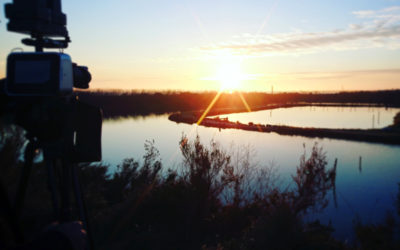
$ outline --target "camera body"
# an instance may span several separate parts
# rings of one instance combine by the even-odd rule
[[[43,49],[64,49],[68,47],[70,40],[66,26],[66,16],[61,10],[61,0],[13,0],[13,2],[5,4],[5,12],[8,19],[7,27],[8,31],[24,34],[29,34],[30,38],[22,38],[22,44],[35,47],[35,52],[26,52],[10,53],[7,58],[6,80],[0,80],[1,114],[11,118],[11,122],[24,128],[29,136],[38,140],[43,145],[52,145],[53,150],[58,152],[59,156],[71,162],[92,162],[101,160],[101,143],[102,109],[82,102],[74,92],[74,88],[87,89],[91,80],[91,75],[86,66],[79,66],[73,62],[68,54],[53,52],[44,52]],[[61,37],[65,38],[56,40],[50,37]]]
[[[26,52],[24,53],[10,53],[7,59],[7,71],[5,90],[9,96],[52,96],[67,95],[72,93],[74,84],[73,67],[70,55],[62,53],[48,52]]]

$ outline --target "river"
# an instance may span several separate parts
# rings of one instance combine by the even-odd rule
[[[365,223],[372,223],[382,221],[387,210],[395,211],[395,205],[400,179],[400,147],[378,144],[329,139],[309,138],[298,136],[284,136],[273,133],[263,133],[231,129],[221,129],[204,127],[195,125],[179,124],[168,120],[168,115],[128,118],[104,121],[102,138],[103,148],[103,161],[111,166],[111,172],[124,158],[131,157],[140,160],[144,153],[144,144],[146,140],[154,140],[165,168],[179,168],[181,160],[179,148],[179,140],[183,133],[193,139],[198,133],[202,142],[208,144],[212,138],[227,150],[243,146],[251,148],[254,153],[252,161],[260,167],[274,165],[283,184],[289,186],[304,149],[309,152],[316,141],[322,147],[326,153],[329,167],[333,165],[335,158],[338,159],[336,184],[338,208],[331,201],[322,214],[314,214],[311,219],[319,219],[325,223],[331,221],[336,229],[335,236],[344,239],[351,238],[353,218],[358,217]],[[270,110],[221,116],[233,121],[292,125],[297,126],[359,128],[375,128],[384,127],[391,124],[394,116],[400,109],[394,109],[359,107],[346,108],[330,107],[299,107],[293,108]],[[333,193],[328,193],[330,200]]]

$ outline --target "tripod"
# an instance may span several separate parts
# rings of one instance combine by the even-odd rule
[[[15,214],[14,216],[17,220],[21,213],[30,175],[32,169],[35,151],[40,148],[43,150],[44,161],[46,165],[48,189],[50,191],[53,209],[53,215],[55,220],[61,223],[69,222],[73,220],[71,205],[71,191],[72,189],[74,194],[78,213],[78,219],[83,222],[83,226],[87,233],[88,244],[88,249],[94,249],[93,237],[92,237],[85,203],[82,195],[81,188],[77,172],[77,165],[65,157],[65,145],[62,140],[55,143],[41,142],[33,137],[29,137],[29,142],[26,147],[24,155],[25,162],[22,171],[20,180],[17,191],[17,196],[14,208]],[[55,172],[59,167],[60,177],[57,181]],[[17,235],[23,236],[17,231]]]

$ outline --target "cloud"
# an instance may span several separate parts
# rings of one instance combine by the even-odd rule
[[[352,14],[353,14],[359,18],[381,18],[388,15],[395,15],[399,14],[400,10],[400,6],[393,6],[379,10],[367,10],[353,11]]]
[[[312,53],[324,50],[351,50],[367,48],[383,47],[389,49],[400,49],[400,6],[393,6],[380,10],[363,10],[351,12],[358,18],[362,19],[363,23],[353,24],[349,24],[347,28],[343,30],[338,29],[327,32],[316,32],[308,33],[298,30],[288,33],[282,33],[270,35],[253,35],[247,34],[240,36],[235,36],[234,40],[224,42],[210,46],[200,47],[200,50],[208,52],[226,50],[234,54],[256,56],[264,56],[278,53],[279,54],[292,53],[290,54]]]
[[[400,68],[391,68],[387,69],[381,69],[359,70],[346,71],[326,72],[302,72],[288,73],[285,75],[289,75],[297,79],[302,80],[335,80],[344,78],[348,78],[356,76],[377,75],[383,74],[388,75],[386,74],[395,75],[400,75]]]
[[[359,30],[363,28],[364,27],[360,24],[349,24],[349,28],[353,30]]]
[[[356,11],[352,12],[354,15],[360,18],[367,18],[372,17],[377,14],[376,13],[375,11],[368,10],[365,10],[361,11]]]

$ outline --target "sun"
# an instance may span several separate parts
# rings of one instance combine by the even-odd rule
[[[216,83],[218,88],[220,92],[231,92],[240,91],[245,89],[245,83],[248,83],[248,81],[253,81],[257,78],[254,74],[250,74],[244,73],[243,68],[244,59],[237,56],[227,55],[223,54],[215,57],[218,64],[213,64],[214,72],[211,76],[200,78],[203,80],[212,81]]]
[[[240,87],[241,74],[240,70],[240,66],[237,64],[227,63],[223,63],[225,64],[221,65],[216,74],[216,79],[221,85],[221,89],[227,91],[235,90],[236,89]]]
[[[219,67],[216,73],[215,79],[219,82],[221,86],[220,87],[222,91],[234,91],[239,89],[243,86],[241,86],[242,81],[246,79],[246,75],[242,72],[240,63],[230,62],[223,62]]]

